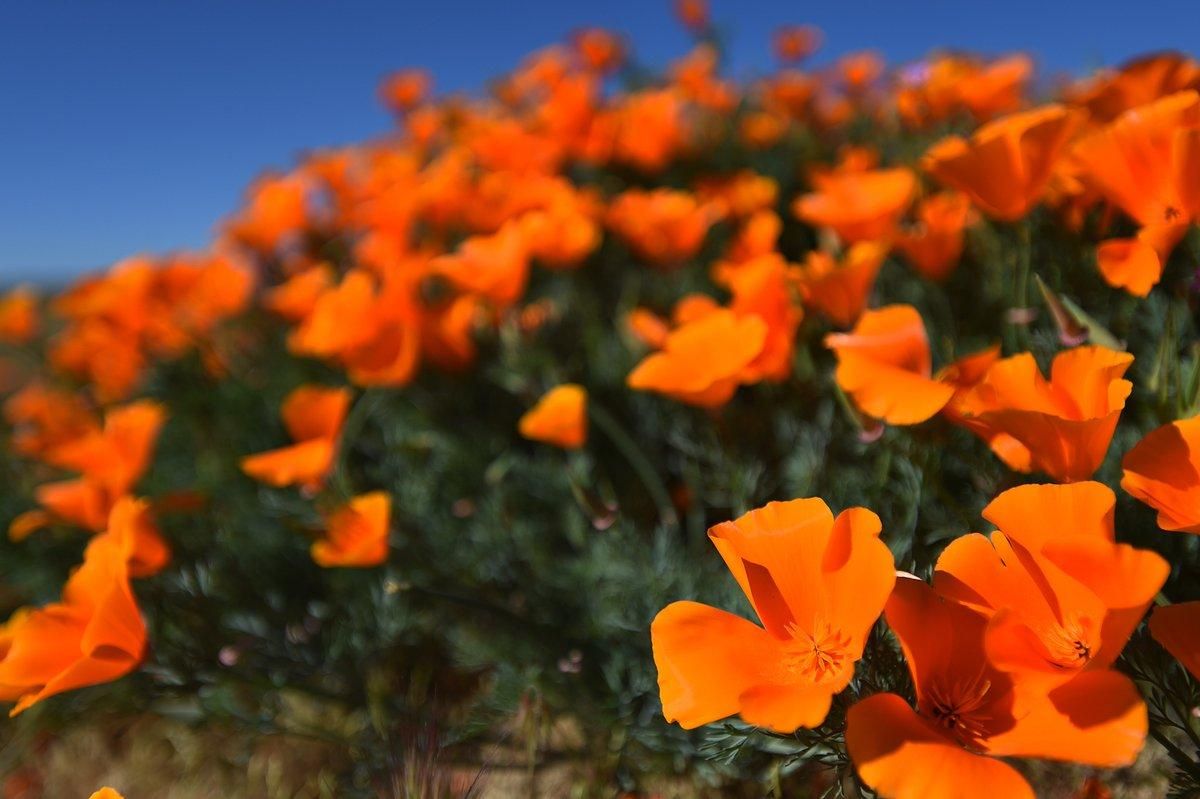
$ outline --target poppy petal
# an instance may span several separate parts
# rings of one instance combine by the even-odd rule
[[[741,708],[741,695],[761,682],[765,665],[778,660],[778,648],[769,633],[743,618],[699,603],[683,601],[670,604],[657,615],[651,625],[651,639],[664,717],[690,729],[737,714]]]
[[[846,743],[850,757],[863,781],[880,796],[889,799],[973,799],[985,785],[988,795],[1010,799],[1034,799],[1034,793],[1024,778],[1012,767],[996,759],[967,751],[913,711],[903,699],[893,694],[876,694],[853,705],[847,714]]]

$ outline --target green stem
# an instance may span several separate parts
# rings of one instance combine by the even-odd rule
[[[336,467],[334,471],[334,481],[340,493],[348,497],[354,493],[347,474],[349,455],[354,440],[361,431],[366,422],[385,397],[385,391],[366,389],[353,404],[344,421],[340,435],[336,459]]]
[[[589,416],[624,456],[634,471],[657,508],[660,523],[668,527],[674,528],[678,526],[679,521],[668,491],[658,473],[637,444],[622,427],[617,420],[604,409],[594,402],[589,402]]]
[[[1029,324],[1023,317],[1028,313],[1029,305],[1028,295],[1031,267],[1031,236],[1029,219],[1021,219],[1017,228],[1019,241],[1018,260],[1014,295],[1010,311],[1020,316],[1014,322],[1017,341],[1023,350],[1028,350],[1030,345]]]

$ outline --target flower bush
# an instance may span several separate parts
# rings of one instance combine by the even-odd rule
[[[638,64],[620,35],[592,28],[531,56],[482,97],[436,96],[434,77],[415,70],[389,76],[379,90],[397,125],[376,141],[304,155],[293,169],[259,178],[204,252],[134,257],[60,291],[15,288],[0,301],[5,474],[0,699],[12,704],[0,759],[12,792],[40,790],[30,741],[88,720],[154,715],[251,736],[278,734],[328,745],[338,796],[462,795],[486,784],[501,752],[518,749],[532,795],[540,768],[568,760],[574,795],[801,795],[897,797],[1096,796],[1142,788],[1183,797],[1200,791],[1200,588],[1200,348],[1196,324],[1200,203],[1200,63],[1179,54],[1153,55],[1045,92],[1026,58],[942,54],[891,69],[869,51],[807,68],[821,33],[790,25],[773,37],[780,69],[744,84],[722,74],[721,43],[703,2],[679,2],[678,14],[697,44],[661,76]]]

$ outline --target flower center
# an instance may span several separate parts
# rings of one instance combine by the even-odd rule
[[[975,677],[953,680],[935,678],[930,684],[926,693],[927,707],[922,708],[924,714],[950,733],[963,745],[970,748],[980,748],[980,742],[984,739],[992,717],[986,710],[986,704],[992,683],[981,673]]]
[[[1077,619],[1069,619],[1062,624],[1054,626],[1044,632],[1042,637],[1048,652],[1049,660],[1054,666],[1065,669],[1080,669],[1087,665],[1093,655],[1094,646],[1089,639],[1087,626]]]
[[[786,676],[792,680],[819,684],[834,681],[844,674],[847,668],[852,668],[854,660],[850,650],[851,641],[850,636],[840,632],[824,621],[817,621],[810,632],[791,625],[786,629],[792,639],[784,644],[782,667]]]

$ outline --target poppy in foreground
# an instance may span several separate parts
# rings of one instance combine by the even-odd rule
[[[895,693],[874,694],[849,708],[845,738],[849,754],[862,780],[884,799],[970,799],[985,785],[987,794],[1008,799],[1033,799],[1034,791],[1018,771],[996,757],[1036,757],[1106,766],[1132,763],[1143,744],[1147,728],[1146,709],[1130,679],[1110,670],[1091,671],[1053,688],[1002,670],[988,660],[985,639],[989,623],[984,615],[944,597],[912,575],[900,575],[884,614],[902,647],[916,688],[916,709]]]
[[[146,642],[146,628],[131,591],[125,553],[109,536],[98,536],[88,545],[83,563],[68,579],[59,602],[37,609],[18,611],[0,630],[0,701],[16,702],[10,714],[14,716],[47,697],[70,690],[115,680],[133,670],[142,658]]]
[[[937,414],[955,394],[954,385],[932,378],[932,357],[925,327],[918,311],[909,305],[893,305],[865,312],[850,333],[827,335],[825,343],[838,356],[836,379],[839,387],[851,397],[858,408],[868,416],[896,425],[918,424]]]
[[[866,508],[850,508],[835,518],[821,499],[802,499],[774,503],[712,528],[708,534],[759,617],[762,626],[722,610],[693,602],[675,602],[660,612],[652,623],[651,634],[664,717],[690,729],[737,714],[747,723],[783,732],[822,724],[834,696],[850,682],[867,637],[883,607],[896,577],[891,552],[879,538],[881,527],[878,517]]]
[[[1158,527],[1168,530],[1200,534],[1200,416],[1166,424],[1149,433],[1127,453],[1122,462],[1123,472],[1121,487],[1133,496],[1158,511]]]
[[[1082,673],[1110,668],[1168,576],[1170,565],[1156,553],[1116,543],[1113,522],[1115,494],[1105,485],[1089,481],[1065,485],[1024,485],[1004,492],[984,509],[983,516],[1000,528],[989,537],[975,533],[956,538],[942,553],[935,568],[933,587],[942,595],[972,608],[989,619],[984,642],[990,662],[1003,671],[1017,673],[1050,686],[1061,684]],[[1128,679],[1116,674],[1112,680]]]
[[[103,787],[92,794],[88,799],[125,799],[122,795],[114,789],[110,787]]]
[[[1099,346],[1086,346],[1060,352],[1052,361],[1050,379],[1046,381],[1030,352],[996,361],[979,383],[955,399],[955,410],[966,426],[986,440],[1009,467],[1021,472],[1040,471],[1062,483],[1089,479],[1103,461],[1132,385],[1122,377],[1133,361],[1133,355]]]
[[[242,470],[251,477],[274,486],[298,485],[313,492],[321,487],[333,466],[339,436],[351,399],[351,393],[348,389],[306,385],[293,390],[285,400],[282,407],[283,423],[296,444],[271,451],[245,457],[242,461]]]
[[[346,505],[335,510],[326,517],[326,532],[323,538],[313,543],[311,553],[313,560],[322,567],[368,567],[382,564],[387,558],[391,500],[390,495],[385,492],[377,491],[355,497]]]
[[[586,441],[588,429],[587,418],[587,390],[576,384],[562,384],[549,391],[519,420],[519,433],[526,438],[566,449],[579,449]]]

